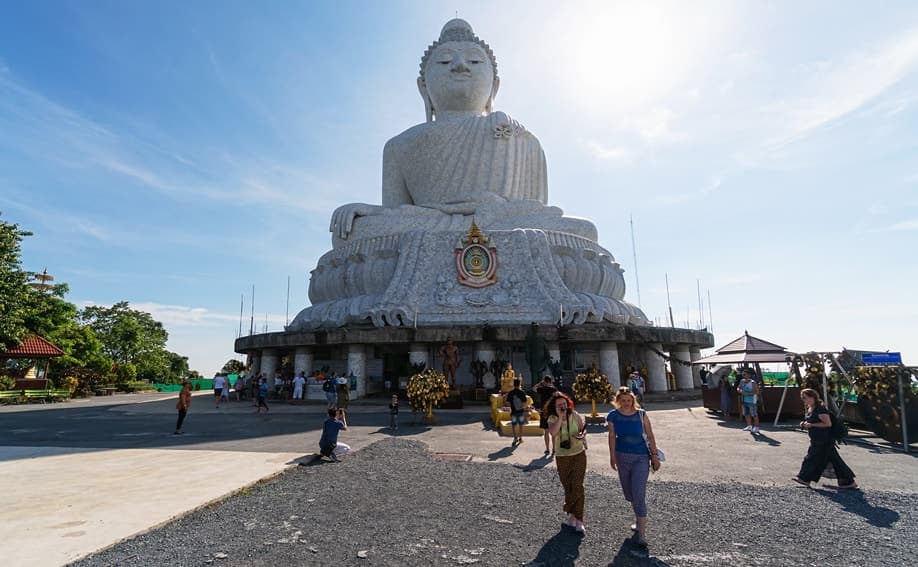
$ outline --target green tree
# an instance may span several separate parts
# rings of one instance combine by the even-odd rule
[[[31,233],[20,229],[17,224],[10,224],[0,218],[0,351],[19,345],[21,341],[29,332],[25,324],[30,292],[34,291],[27,286],[29,274],[21,269],[21,242],[24,237],[31,235]]]
[[[24,324],[29,331],[45,338],[56,344],[55,339],[56,335],[76,321],[78,310],[75,305],[66,301],[64,297],[69,290],[67,283],[55,284],[49,291],[40,291],[29,287],[26,297],[26,310],[24,320]]]
[[[79,320],[93,331],[101,343],[102,352],[107,356],[119,367],[133,366],[137,378],[155,381],[166,377],[169,373],[171,363],[165,345],[168,338],[168,334],[161,323],[154,320],[149,313],[131,309],[128,303],[123,301],[110,307],[96,306],[85,307],[79,314]],[[123,377],[131,372],[125,370],[119,374]]]
[[[75,319],[55,330],[52,342],[66,352],[65,356],[51,359],[50,374],[56,380],[73,373],[73,369],[82,369],[92,371],[91,375],[101,377],[110,375],[113,367],[113,361],[102,352],[102,345],[90,327],[79,325]]]
[[[242,361],[235,359],[229,359],[224,365],[221,370],[221,373],[230,374],[237,374],[241,373],[245,371],[245,365]]]

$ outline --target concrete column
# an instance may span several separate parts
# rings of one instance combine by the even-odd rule
[[[314,357],[312,350],[306,347],[298,347],[295,352],[294,361],[294,376],[298,376],[301,371],[308,377],[313,373]]]
[[[599,345],[600,349],[600,373],[606,375],[610,384],[617,388],[621,385],[620,366],[618,352],[617,343],[613,342],[604,342]]]
[[[262,351],[260,372],[263,373],[268,382],[268,386],[273,389],[274,385],[274,376],[279,367],[280,360],[279,351],[272,349],[266,349]]]
[[[364,344],[348,344],[347,369],[348,373],[352,373],[357,377],[356,392],[356,398],[361,398],[366,397],[366,391],[367,379],[366,372],[367,368],[366,361],[366,350]]]
[[[704,384],[701,378],[700,371],[702,366],[698,365],[693,365],[692,367],[693,383],[695,384],[695,388],[701,388]],[[693,362],[701,358],[701,353],[699,348],[695,347],[690,347],[689,351],[690,359]]]
[[[484,342],[480,342],[475,344],[475,358],[490,364],[496,357],[496,351],[491,343]],[[494,388],[496,385],[496,379],[489,370],[483,377],[483,386],[488,389]]]
[[[247,354],[247,366],[249,374],[254,377],[258,375],[260,369],[260,365],[261,361],[260,352],[255,352]]]
[[[424,363],[429,368],[431,365],[429,358],[429,352],[427,344],[417,343],[411,343],[409,347],[409,362],[412,364]]]
[[[656,350],[645,349],[645,358],[648,371],[648,375],[646,383],[646,389],[650,392],[667,392],[667,386],[664,359],[656,352],[662,352],[662,344],[658,343],[652,343],[648,345]]]
[[[691,367],[677,361],[690,362],[690,356],[688,345],[675,345],[670,352],[671,362],[671,368],[675,377],[677,389],[682,390],[690,390],[694,389],[693,373]]]

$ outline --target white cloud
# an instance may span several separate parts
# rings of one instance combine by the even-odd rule
[[[620,147],[608,147],[596,141],[589,141],[587,144],[589,151],[594,158],[605,161],[613,161],[625,163],[630,163],[634,161],[636,157],[636,153],[628,148]]]
[[[660,202],[669,205],[682,203],[693,200],[702,198],[719,188],[723,182],[723,174],[717,174],[710,177],[706,184],[698,190],[681,193],[662,195],[656,199]]]
[[[918,27],[871,51],[860,51],[851,53],[841,61],[825,61],[803,71],[809,76],[807,83],[809,90],[797,99],[788,102],[786,115],[791,136],[802,135],[858,110],[882,94],[912,71],[918,61]]]
[[[83,171],[94,166],[106,174],[114,174],[132,179],[140,185],[172,199],[184,201],[207,201],[243,207],[268,206],[288,210],[325,213],[340,201],[341,188],[335,183],[298,166],[255,155],[190,156],[197,148],[186,150],[181,143],[157,132],[156,127],[125,116],[117,125],[104,125],[48,98],[18,82],[10,75],[0,74],[0,118],[10,117],[8,127],[0,129],[0,146],[8,146],[43,163],[53,160],[58,166]]]
[[[670,143],[683,140],[688,137],[684,134],[673,130],[672,125],[674,115],[673,111],[667,108],[658,107],[638,115],[630,117],[625,120],[625,128],[634,131],[642,140],[645,144],[650,145],[664,143]]]
[[[742,285],[762,280],[762,274],[751,273],[734,276],[730,276],[716,280],[713,285],[720,286],[733,286]]]
[[[238,313],[225,313],[215,312],[205,307],[194,307],[190,306],[141,301],[137,302],[131,301],[128,308],[150,314],[153,319],[160,322],[168,329],[174,327],[188,328],[193,327],[207,327],[222,326],[235,329],[241,319]],[[260,332],[267,322],[268,330],[280,330],[286,323],[285,316],[270,314],[259,319],[256,315],[254,323]],[[83,301],[77,304],[81,308],[89,306],[100,306],[111,307],[110,304],[98,303],[91,301]],[[243,326],[246,331],[250,321],[248,315],[243,315]]]
[[[909,231],[918,230],[918,219],[912,219],[905,221],[895,223],[881,230],[886,231]]]

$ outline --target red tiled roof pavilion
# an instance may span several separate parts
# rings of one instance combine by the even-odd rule
[[[65,352],[45,339],[37,335],[33,335],[24,339],[19,346],[5,351],[0,351],[0,358],[48,358],[64,356]]]

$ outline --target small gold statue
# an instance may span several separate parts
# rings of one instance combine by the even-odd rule
[[[501,384],[500,388],[501,392],[505,394],[513,389],[513,382],[516,377],[515,373],[512,366],[509,362],[506,368],[501,377]]]

